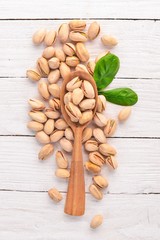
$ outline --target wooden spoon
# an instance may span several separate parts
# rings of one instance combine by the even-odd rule
[[[95,113],[97,108],[97,103],[98,97],[97,88],[94,80],[91,75],[86,72],[82,71],[77,71],[70,73],[64,80],[61,89],[60,99],[61,101],[61,111],[65,120],[71,128],[74,134],[74,143],[72,155],[72,159],[70,173],[70,177],[69,181],[67,194],[65,207],[64,212],[67,214],[76,216],[80,216],[84,214],[85,210],[85,192],[84,171],[83,163],[82,150],[82,133],[84,129],[89,123],[88,121],[87,123],[82,125],[71,121],[70,118],[66,112],[65,107],[64,100],[64,96],[67,91],[66,90],[66,84],[74,78],[78,76],[79,76],[81,80],[85,80],[89,81],[92,85],[94,89],[95,93],[95,98],[96,102],[95,107],[93,110],[93,117]]]

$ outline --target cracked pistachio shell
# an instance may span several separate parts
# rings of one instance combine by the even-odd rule
[[[38,141],[43,144],[46,144],[50,142],[50,138],[49,137],[44,131],[39,131],[41,132],[37,132],[35,136]]]
[[[83,20],[71,20],[69,23],[69,27],[73,30],[80,30],[80,31],[85,29],[86,25],[86,22]]]
[[[64,102],[66,105],[70,102],[72,101],[72,93],[71,92],[67,92],[64,96]]]
[[[68,126],[68,125],[64,119],[58,119],[57,121],[56,119],[55,126],[56,128],[60,130],[65,130]]]
[[[118,119],[119,121],[123,121],[127,120],[131,113],[131,107],[126,107],[124,108],[120,111],[118,115]]]
[[[106,159],[106,164],[108,164],[108,167],[109,165],[112,169],[116,169],[118,167],[118,163],[114,156],[108,156]]]
[[[58,48],[56,49],[55,50],[55,57],[57,57],[58,58],[60,62],[64,62],[66,58],[66,56],[63,50],[59,48]]]
[[[47,59],[49,59],[53,57],[55,53],[55,51],[54,47],[50,46],[48,47],[46,47],[43,52],[42,56]]]
[[[117,39],[116,38],[109,35],[103,35],[101,38],[101,40],[103,44],[103,45],[108,46],[111,48],[117,45],[118,43]]]
[[[64,131],[62,130],[54,130],[52,134],[51,133],[50,138],[51,142],[58,142],[64,135]]]
[[[59,71],[60,69],[60,73],[63,79],[69,75],[71,71],[70,67],[66,64],[66,63],[62,62],[60,64]]]
[[[55,83],[57,83],[58,79],[59,81],[60,76],[60,72],[57,68],[56,70],[52,70],[49,74],[48,76],[48,80],[50,84]]]
[[[72,129],[69,127],[65,129],[65,133],[64,134],[67,139],[71,141],[74,140],[74,137]]]
[[[96,112],[94,117],[94,121],[96,125],[100,127],[104,127],[107,123],[107,119],[106,118],[103,114]]]
[[[70,102],[66,105],[65,106],[66,111],[70,118],[74,118],[79,120],[81,118],[82,114],[78,107],[72,103]]]
[[[115,148],[112,146],[106,143],[101,144],[99,145],[99,149],[100,153],[104,155],[105,156],[115,155],[117,153]]]
[[[92,178],[94,183],[97,187],[102,188],[102,189],[108,187],[108,183],[109,184],[107,179],[100,175],[97,175]]]
[[[77,105],[81,102],[84,97],[84,94],[82,89],[81,88],[77,88],[73,90],[72,95],[72,102],[76,105]]]
[[[70,81],[67,83],[66,88],[68,91],[72,91],[77,88],[81,87],[82,82],[83,81],[78,78],[80,77],[76,77],[74,78]]]
[[[50,108],[46,108],[48,109],[45,109],[45,114],[48,118],[55,119],[59,118],[60,116],[60,112],[58,111],[52,111],[54,110]]]
[[[46,29],[43,28],[38,30],[33,34],[32,40],[34,44],[38,45],[42,43],[45,37],[46,33]]]
[[[40,57],[39,59],[38,57],[37,64],[37,68],[41,75],[45,77],[49,74],[50,70],[49,67],[48,62],[44,57]]]
[[[117,125],[117,121],[114,119],[109,119],[107,122],[107,123],[104,129],[104,133],[106,137],[111,136],[113,135],[116,129]]]
[[[87,64],[87,69],[89,73],[93,76],[95,67],[95,62],[93,61],[89,61]]]
[[[50,98],[50,94],[48,90],[48,84],[44,81],[42,81],[38,83],[38,90],[40,94],[43,98],[44,100],[48,100]]]
[[[99,95],[98,97],[97,108],[97,112],[101,113],[102,112],[105,110],[106,106],[106,100],[104,96],[103,95]]]
[[[48,193],[49,197],[56,202],[60,202],[63,198],[61,193],[55,188],[53,188],[49,190]]]
[[[56,57],[52,57],[54,58],[51,58],[48,62],[50,68],[53,69],[57,69],[59,67],[60,63],[59,59]]]
[[[82,111],[89,110],[90,110],[94,109],[95,105],[95,99],[84,99],[84,100],[80,102],[79,106]]]
[[[86,142],[88,140],[92,137],[92,128],[85,128],[82,134],[82,143]]]
[[[83,62],[87,62],[89,60],[90,56],[88,51],[85,46],[82,42],[78,42],[76,45],[76,53],[79,59]]]
[[[89,73],[85,65],[81,64],[78,64],[75,69],[77,71],[83,71]]]
[[[92,163],[97,165],[101,167],[101,165],[102,167],[105,162],[105,161],[104,157],[98,152],[97,151],[89,153],[89,159],[91,163],[92,161]]]
[[[29,69],[28,71],[27,69],[26,75],[30,80],[35,81],[39,81],[41,79],[41,75],[38,70],[34,69]]]
[[[88,171],[96,174],[100,172],[101,171],[101,167],[89,161],[87,163],[86,161],[84,165],[85,167]]]
[[[44,39],[44,43],[48,46],[50,46],[54,44],[56,40],[56,31],[52,30],[51,30],[47,32]]]
[[[29,105],[33,108],[31,109],[38,110],[43,110],[45,107],[44,103],[37,99],[29,99],[28,104],[29,102]]]
[[[99,59],[103,57],[110,52],[107,50],[103,52],[98,55],[95,60],[95,63],[97,63]]]
[[[83,112],[80,118],[79,119],[79,123],[82,125],[92,120],[93,116],[93,112],[90,110],[86,110],[88,111]]]
[[[72,43],[65,43],[63,46],[63,50],[66,55],[71,57],[71,56],[75,55],[76,51],[75,45]]]
[[[60,100],[56,98],[52,98],[54,99],[49,99],[49,103],[48,101],[50,107],[55,111],[60,109]]]
[[[38,157],[40,160],[44,160],[51,156],[52,152],[53,154],[54,148],[52,144],[46,144],[46,145],[42,147],[38,155]]]
[[[84,92],[85,97],[88,98],[92,98],[90,99],[95,98],[95,94],[94,89],[92,85],[89,81],[85,80],[82,82],[82,88]]]
[[[54,128],[54,120],[52,119],[48,119],[46,123],[44,125],[44,132],[48,135],[49,135],[53,132]]]
[[[40,123],[43,123],[47,121],[47,117],[46,116],[43,112],[37,111],[31,111],[30,110],[29,115],[32,119],[33,120]]]
[[[103,198],[103,194],[100,189],[98,189],[93,183],[91,186],[90,184],[89,190],[93,197],[97,199],[97,200],[101,200]]]
[[[60,178],[69,178],[70,174],[70,172],[66,169],[58,169],[55,171],[55,175]]]
[[[90,152],[95,151],[99,150],[98,149],[98,142],[94,140],[91,139],[85,142],[85,149]]]
[[[103,216],[101,215],[95,215],[92,219],[90,225],[91,228],[94,229],[100,226],[103,222]]]
[[[38,131],[44,130],[43,129],[43,124],[35,121],[30,121],[29,123],[28,121],[27,127],[32,130],[37,132]]]
[[[60,97],[60,89],[59,85],[55,84],[52,84],[48,86],[48,89],[51,95],[54,97],[59,99]]]
[[[61,43],[65,43],[68,39],[69,33],[69,25],[66,23],[62,23],[64,24],[61,24],[58,30],[58,37]]]
[[[73,148],[71,141],[67,140],[64,136],[60,141],[60,145],[64,151],[65,150],[67,152],[72,152]]]
[[[100,31],[100,25],[95,21],[91,23],[88,29],[88,38],[91,40],[93,40],[99,35]]]
[[[79,31],[71,31],[69,35],[70,40],[74,42],[86,42],[87,40],[87,34],[85,32]]]
[[[75,56],[69,57],[70,56],[66,57],[66,64],[71,67],[76,67],[78,65],[80,61],[79,61],[78,57]]]
[[[103,130],[99,128],[95,128],[94,130],[93,128],[93,135],[96,140],[100,143],[106,143],[107,141],[107,140],[103,131],[101,131]]]
[[[57,151],[56,154],[56,161],[58,168],[66,169],[68,166],[68,160],[64,153],[61,151]]]

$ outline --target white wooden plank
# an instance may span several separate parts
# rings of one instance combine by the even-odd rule
[[[67,187],[67,180],[57,179],[54,175],[56,168],[55,157],[53,156],[49,159],[45,161],[40,161],[37,156],[40,149],[40,146],[34,138],[24,137],[0,137],[0,149],[1,153],[0,170],[0,189],[2,189],[36,191],[46,191],[54,185],[60,190],[66,191]],[[160,148],[159,149],[160,140],[140,139],[109,139],[108,142],[117,148],[117,159],[119,163],[119,168],[115,171],[111,171],[105,165],[102,170],[102,175],[106,176],[109,180],[110,185],[106,191],[113,193],[141,193],[160,192],[160,166],[159,162]],[[92,174],[85,173],[86,180],[86,192],[88,188],[92,181],[91,179],[92,175]],[[88,155],[84,152],[84,162],[88,159]],[[59,145],[55,145],[55,150],[60,149]],[[72,158],[68,156],[70,160]]]
[[[159,215],[160,211],[160,207],[159,203],[160,199],[160,195],[150,195],[146,196],[142,195],[105,195],[103,200],[100,202],[95,202],[91,196],[87,196],[86,212],[83,217],[73,217],[64,215],[63,211],[65,196],[63,201],[58,204],[54,204],[49,198],[46,193],[4,192],[0,192],[0,233],[1,239],[6,240],[10,239],[15,240],[19,240],[23,238],[25,240],[31,239],[64,240],[74,240],[76,236],[76,240],[87,239],[97,240],[101,239],[112,240],[127,240],[134,239],[159,240],[160,236],[160,231],[159,227],[160,221]],[[90,221],[95,214],[102,214],[104,217],[104,221],[102,226],[95,230],[91,230],[89,226]]]
[[[160,67],[159,69],[160,51],[159,39],[160,37],[160,22],[148,21],[117,21],[101,20],[100,23],[102,27],[101,35],[104,33],[114,35],[119,41],[119,45],[113,49],[113,52],[119,56],[121,63],[121,67],[117,76],[121,77],[150,78],[160,78]],[[35,65],[36,60],[42,53],[43,46],[39,47],[33,46],[31,39],[33,32],[42,27],[57,29],[60,24],[65,21],[1,21],[0,24],[0,64],[0,77],[12,76],[11,77],[25,76],[26,69],[27,69]],[[91,43],[89,42],[86,44],[89,50],[92,60],[96,57],[98,53],[103,52],[105,48],[102,45],[99,38]]]
[[[116,132],[114,136],[123,137],[160,137],[160,109],[156,106],[160,105],[159,91],[160,87],[160,81],[153,79],[115,79],[110,88],[124,87],[125,86],[133,88],[137,92],[139,96],[139,102],[133,107],[132,114],[128,120],[124,123],[119,124]],[[37,85],[24,78],[20,79],[20,78],[11,79],[7,78],[8,79],[1,79],[0,96],[0,107],[1,111],[0,124],[0,134],[3,135],[7,134],[30,135],[35,133],[26,128],[26,124],[29,119],[28,115],[29,107],[27,102],[29,98],[37,98],[41,99],[38,93],[37,89]],[[105,114],[107,118],[116,118],[120,109],[123,107],[112,104],[107,103],[107,106]]]
[[[40,18],[140,18],[140,19],[144,18],[159,19],[160,4],[158,0],[141,0],[137,1],[131,0],[121,0],[117,1],[117,0],[108,1],[102,0],[96,1],[92,0],[84,1],[85,0],[80,1],[76,1],[70,0],[68,1],[60,0],[57,2],[49,0],[46,1],[42,0],[40,1],[36,0],[32,1],[16,0],[13,1],[9,0],[1,0],[0,7],[0,13],[1,19],[11,18],[15,19],[20,18],[33,18],[31,19]]]

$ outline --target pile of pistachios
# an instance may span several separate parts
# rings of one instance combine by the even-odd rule
[[[72,71],[81,70],[93,75],[95,66],[97,61],[108,53],[108,49],[98,55],[94,61],[90,60],[90,55],[86,47],[84,42],[88,41],[92,41],[100,34],[100,25],[96,22],[92,22],[86,31],[86,22],[82,20],[73,20],[68,23],[64,23],[59,27],[58,31],[52,30],[41,29],[35,32],[32,39],[34,44],[37,45],[44,43],[45,48],[42,54],[38,59],[35,68],[27,70],[27,77],[31,80],[38,83],[38,90],[40,95],[40,99],[29,99],[29,104],[31,108],[29,115],[32,120],[27,124],[28,128],[35,132],[35,136],[38,141],[44,145],[41,149],[38,155],[39,159],[43,160],[48,158],[54,151],[54,143],[59,141],[61,149],[57,151],[55,156],[57,165],[55,173],[56,176],[64,179],[69,178],[70,174],[69,168],[70,162],[65,153],[71,153],[73,148],[74,134],[66,121],[64,120],[60,110],[61,103],[60,98],[61,84],[64,78]],[[87,121],[93,120],[91,124],[83,131],[82,143],[85,149],[88,153],[88,159],[85,159],[84,168],[93,174],[93,181],[89,188],[90,193],[98,200],[103,199],[103,194],[102,190],[108,186],[108,180],[104,177],[100,175],[101,169],[105,163],[112,169],[116,169],[118,165],[116,158],[115,160],[116,149],[107,143],[107,138],[113,135],[116,129],[118,120],[122,121],[127,119],[131,112],[131,108],[127,107],[123,108],[116,119],[107,119],[103,113],[106,107],[106,98],[102,95],[98,95],[98,102],[97,111],[94,116],[92,110],[95,105],[95,96],[92,85],[84,79],[83,83],[77,76],[69,82],[67,86],[67,92],[64,98],[65,108],[72,121],[77,121],[81,124],[87,123]],[[114,37],[104,34],[101,38],[101,42],[110,49],[118,43]],[[49,196],[56,202],[62,201],[62,195],[55,187],[48,191]],[[102,223],[102,216],[98,215],[91,221],[91,227],[95,228]],[[60,49],[55,46],[58,41],[63,45]]]

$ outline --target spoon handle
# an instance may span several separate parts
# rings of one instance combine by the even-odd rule
[[[64,212],[67,214],[75,216],[80,216],[84,214],[85,208],[85,188],[84,175],[84,171],[82,153],[82,133],[83,129],[79,127],[76,127],[74,133],[75,138],[74,139],[74,145],[72,155],[72,160],[71,164],[70,177],[68,187],[66,202]]]

